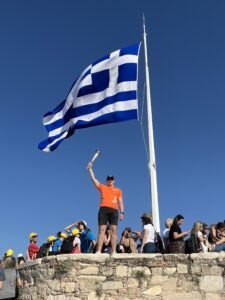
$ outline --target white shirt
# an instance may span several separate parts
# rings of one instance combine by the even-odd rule
[[[148,242],[154,243],[155,241],[155,231],[153,226],[151,225],[153,224],[146,224],[148,225],[144,225],[143,228],[143,229],[147,231],[147,236],[146,243],[150,243]],[[144,232],[143,230],[141,235],[142,237],[143,240]]]

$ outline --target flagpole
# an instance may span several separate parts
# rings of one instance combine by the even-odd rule
[[[147,117],[148,129],[148,133],[149,153],[150,151],[148,166],[150,178],[151,194],[151,200],[152,214],[153,224],[157,232],[160,232],[160,225],[159,214],[158,199],[157,180],[156,169],[155,156],[154,141],[153,130],[152,111],[151,104],[150,85],[149,70],[148,66],[147,47],[146,37],[147,35],[145,29],[145,19],[143,14],[143,27],[144,49],[145,61],[146,83],[146,87],[147,109]]]

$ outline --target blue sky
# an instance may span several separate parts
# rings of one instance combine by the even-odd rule
[[[97,214],[99,206],[99,194],[90,181],[86,166],[97,148],[103,153],[94,166],[95,175],[103,184],[108,173],[113,174],[116,179],[116,185],[123,190],[125,209],[125,220],[119,224],[118,234],[128,225],[137,230],[141,230],[140,216],[146,211],[150,211],[150,188],[146,154],[139,124],[136,120],[79,130],[69,139],[64,141],[54,153],[44,153],[37,149],[38,143],[46,138],[47,134],[42,124],[42,115],[57,106],[66,96],[74,80],[88,65],[97,59],[117,49],[142,41],[142,14],[145,14],[146,22],[152,101],[161,229],[163,229],[165,219],[180,213],[186,218],[182,230],[188,230],[196,220],[201,220],[210,224],[224,219],[225,175],[225,90],[224,86],[225,70],[225,20],[224,16],[225,4],[224,0],[210,1],[205,0],[139,1],[90,1],[26,0],[1,0],[0,5],[0,28],[1,48],[0,52],[1,152],[1,213],[0,224],[1,228],[0,257],[7,248],[13,248],[16,254],[25,251],[29,241],[27,236],[32,230],[39,233],[39,245],[53,234],[79,219],[85,219],[96,236],[97,232]],[[143,46],[140,53],[139,76],[139,106],[141,111],[144,77]],[[144,129],[147,134],[146,118],[144,118]]]

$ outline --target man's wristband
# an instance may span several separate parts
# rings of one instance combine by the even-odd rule
[[[124,215],[124,212],[121,212],[119,213]]]

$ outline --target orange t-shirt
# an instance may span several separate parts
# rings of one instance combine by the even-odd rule
[[[107,186],[100,183],[98,187],[99,192],[100,190],[101,196],[101,201],[100,206],[103,207],[109,207],[114,209],[118,209],[118,200],[121,199],[122,199],[122,191],[118,188],[111,186]]]

